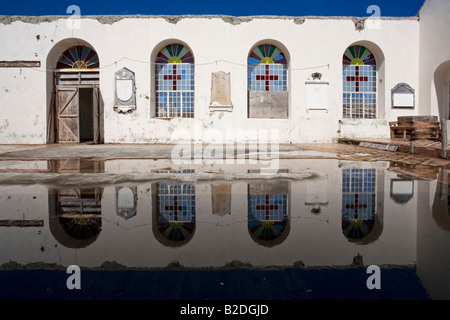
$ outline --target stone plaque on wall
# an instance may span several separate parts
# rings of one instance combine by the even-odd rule
[[[415,106],[415,90],[407,84],[405,83],[401,83],[397,85],[391,90],[392,98],[392,107],[395,108],[412,108],[412,110]]]
[[[211,94],[210,111],[232,111],[233,107],[231,100],[231,94],[230,73],[226,73],[221,71],[219,72],[212,73],[211,88]]]
[[[328,87],[329,83],[327,81],[317,80],[311,80],[306,82],[307,94],[307,108],[306,106],[307,111],[312,110],[328,110],[328,106],[327,102],[328,98]]]
[[[255,118],[278,119],[288,119],[288,91],[255,91],[249,90],[248,103],[249,107],[248,114],[249,118]]]
[[[114,111],[121,113],[126,113],[132,111],[136,109],[135,86],[135,77],[133,72],[126,68],[124,68],[116,72],[115,77],[115,102]]]

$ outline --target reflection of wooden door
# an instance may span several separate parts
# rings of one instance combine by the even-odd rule
[[[57,90],[56,118],[57,122],[56,126],[57,132],[57,142],[64,143],[79,143],[79,88],[61,88]]]

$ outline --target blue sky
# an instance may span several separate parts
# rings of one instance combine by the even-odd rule
[[[159,14],[169,15],[190,14],[219,14],[237,16],[266,15],[305,16],[309,15],[332,16],[371,16],[367,12],[367,8],[371,5],[377,5],[381,11],[381,16],[415,16],[419,10],[424,0],[297,0],[272,1],[262,0],[252,2],[239,0],[193,0],[189,1],[173,0],[141,0],[137,1],[127,0],[101,0],[97,1],[93,0],[49,1],[24,0],[22,1],[4,1],[0,7],[0,15],[66,15],[67,7],[71,5],[78,5],[81,10],[81,15],[103,15],[110,14],[117,15],[140,14],[148,15]]]

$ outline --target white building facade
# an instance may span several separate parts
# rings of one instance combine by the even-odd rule
[[[398,116],[432,115],[449,120],[450,44],[450,3],[446,0],[427,0],[416,17],[371,19],[346,17],[239,17],[217,16],[86,16],[76,20],[69,16],[28,17],[6,16],[0,17],[0,67],[2,75],[0,79],[0,144],[31,144],[92,142],[97,143],[161,143],[230,141],[245,142],[260,138],[265,129],[269,140],[284,143],[332,142],[342,138],[386,138],[390,137],[389,122],[396,121]],[[408,88],[397,93],[396,88]]]

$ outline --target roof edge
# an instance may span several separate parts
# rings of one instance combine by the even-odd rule
[[[246,16],[212,15],[138,15],[85,15],[79,16],[83,19],[93,19],[98,21],[103,24],[112,24],[127,19],[165,19],[167,22],[176,24],[178,22],[184,19],[221,19],[225,22],[235,25],[252,21],[258,19],[268,19],[291,20],[298,24],[302,24],[306,20],[313,20],[317,19],[324,20],[351,20],[356,18],[363,19],[367,19],[370,17],[338,16],[284,16],[268,15]],[[69,15],[59,15],[37,16],[5,15],[0,15],[0,24],[9,24],[20,21],[20,22],[36,24],[41,23],[49,23],[61,19],[67,19],[73,16]],[[406,17],[380,17],[381,20],[418,20],[418,16],[408,16]]]

